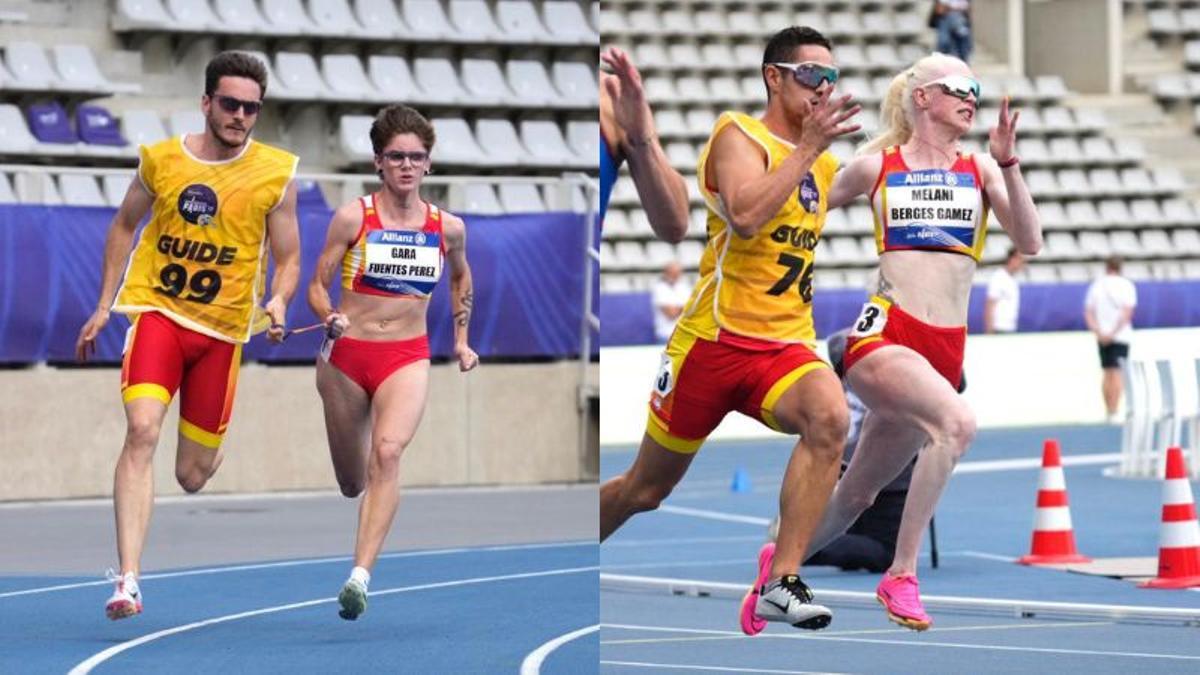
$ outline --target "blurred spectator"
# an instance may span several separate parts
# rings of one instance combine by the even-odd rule
[[[970,18],[970,0],[934,0],[930,11],[929,27],[936,29],[936,51],[955,56],[965,62],[969,62],[973,47],[972,29]]]
[[[1025,259],[1015,247],[1010,247],[1003,267],[995,271],[988,283],[984,319],[985,333],[1016,333],[1018,321],[1020,298],[1020,290],[1015,276],[1025,264]]]
[[[669,338],[677,320],[691,293],[691,284],[683,278],[681,265],[676,261],[672,261],[665,267],[661,276],[655,283],[652,290],[652,301],[654,308],[655,333],[657,341],[664,344]]]
[[[1091,283],[1087,291],[1085,302],[1085,319],[1087,326],[1097,337],[1102,371],[1102,390],[1108,421],[1116,422],[1117,410],[1122,392],[1121,370],[1128,355],[1133,332],[1132,318],[1137,302],[1136,285],[1121,275],[1122,260],[1115,255],[1106,260],[1106,273]]]

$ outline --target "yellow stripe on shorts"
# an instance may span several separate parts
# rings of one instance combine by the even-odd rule
[[[807,374],[819,368],[829,366],[823,361],[817,360],[805,364],[788,373],[775,382],[764,397],[761,406],[761,413],[763,420],[770,428],[784,433],[772,412],[778,401],[789,388]]]

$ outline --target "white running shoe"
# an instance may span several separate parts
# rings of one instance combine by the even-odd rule
[[[826,607],[812,603],[813,595],[810,589],[795,575],[788,575],[762,585],[754,612],[761,620],[784,622],[799,628],[811,630],[819,630],[829,625],[832,619],[832,612]]]
[[[106,575],[109,580],[115,582],[115,589],[113,595],[108,599],[105,609],[106,616],[111,620],[117,620],[127,618],[141,613],[143,609],[142,598],[136,577],[133,572],[128,572],[123,575],[118,575],[109,569]]]

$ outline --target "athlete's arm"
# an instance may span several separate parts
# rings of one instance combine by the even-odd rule
[[[326,242],[317,263],[316,271],[308,287],[307,298],[310,307],[316,317],[327,324],[330,337],[339,337],[349,326],[349,319],[333,306],[329,293],[329,289],[339,274],[339,269],[346,252],[353,243],[361,226],[362,211],[360,203],[356,200],[343,205],[336,210],[328,227]]]
[[[1019,111],[1009,115],[1009,102],[1006,97],[1001,104],[997,126],[991,129],[989,147],[991,156],[976,156],[984,181],[984,186],[993,211],[1019,251],[1026,256],[1036,255],[1042,247],[1042,231],[1037,210],[1021,172],[1019,162],[1004,168],[999,167],[997,161],[1005,161],[1015,157],[1016,149],[1016,124],[1019,117]]]
[[[827,209],[839,208],[849,203],[859,196],[868,194],[872,188],[875,180],[878,176],[882,167],[882,155],[878,152],[857,157],[836,173],[827,198]]]
[[[275,266],[271,287],[272,295],[265,308],[273,323],[267,333],[268,339],[274,342],[282,342],[285,330],[286,310],[297,288],[300,272],[300,245],[296,210],[297,194],[295,183],[291,182],[287,187],[283,198],[279,205],[266,216],[267,231]]]
[[[858,105],[848,107],[850,96],[843,96],[834,101],[830,100],[832,89],[823,90],[805,118],[801,136],[793,152],[773,171],[767,171],[768,163],[764,151],[746,133],[726,127],[715,139],[705,169],[705,177],[721,194],[734,231],[740,238],[751,238],[776,215],[821,154],[837,137],[857,131],[860,126],[843,124],[860,110]]]
[[[618,150],[626,159],[643,207],[653,230],[659,238],[672,243],[680,243],[686,234],[688,223],[688,195],[685,180],[671,165],[658,139],[651,110],[646,100],[640,74],[623,50],[613,47],[602,54],[601,59],[613,68],[615,75],[601,73],[602,119],[614,138],[606,134],[610,147]]]
[[[468,331],[473,305],[473,282],[465,251],[465,243],[466,235],[464,222],[456,216],[445,212],[443,227],[449,273],[452,314],[454,323],[455,353],[462,373],[468,371],[478,365],[478,356],[468,345]]]
[[[94,351],[96,337],[109,320],[110,312],[125,265],[131,252],[133,237],[138,225],[153,205],[154,197],[138,179],[130,183],[126,194],[111,223],[106,239],[102,269],[101,289],[96,309],[81,329],[76,345],[76,356],[80,362],[86,361]]]

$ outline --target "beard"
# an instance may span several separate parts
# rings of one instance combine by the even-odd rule
[[[243,140],[234,142],[227,139],[222,135],[224,128],[219,124],[210,116],[206,120],[208,128],[213,138],[223,147],[230,150],[239,148],[243,146],[249,137],[252,126],[245,129],[245,137]]]

